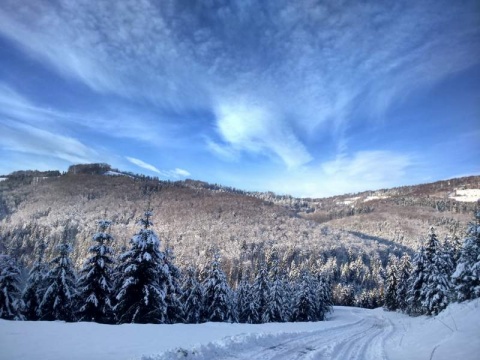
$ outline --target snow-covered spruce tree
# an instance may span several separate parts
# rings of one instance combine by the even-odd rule
[[[432,227],[428,243],[426,248],[427,264],[426,274],[427,273],[426,285],[423,290],[423,303],[422,303],[427,315],[436,315],[441,311],[446,308],[450,301],[451,295],[451,290],[450,275],[452,274],[453,270],[452,256],[444,251],[439,242]]]
[[[22,313],[24,304],[21,297],[20,282],[20,276],[21,272],[19,267],[15,258],[7,255],[0,255],[0,318],[11,320],[24,320],[25,318]]]
[[[297,294],[295,298],[293,307],[291,320],[296,322],[309,321],[315,321],[319,320],[317,316],[318,316],[317,305],[318,307],[315,291],[315,286],[312,275],[306,270],[302,270],[300,277],[298,281],[296,290]]]
[[[46,289],[39,307],[39,316],[41,320],[61,320],[69,322],[76,320],[75,315],[76,278],[72,264],[69,256],[72,250],[70,245],[65,242],[57,246],[58,256],[50,262],[51,268],[45,280]]]
[[[201,284],[198,280],[198,274],[196,270],[192,267],[188,267],[185,274],[184,279],[182,286],[182,293],[181,302],[183,305],[183,309],[184,319],[186,323],[196,324],[202,322],[202,317],[204,290]]]
[[[207,275],[203,283],[205,292],[203,309],[204,313],[202,317],[205,321],[220,322],[227,322],[232,321],[235,317],[233,313],[233,299],[232,292],[229,286],[224,272],[222,271],[220,261],[220,256],[218,252],[215,252],[213,261],[212,261],[207,271]]]
[[[269,260],[269,283],[270,283],[267,303],[263,318],[265,322],[284,322],[289,320],[289,309],[287,301],[286,274],[279,269],[279,261],[276,253],[273,253]]]
[[[167,307],[167,313],[166,322],[171,324],[176,323],[185,322],[183,310],[183,305],[181,302],[182,295],[181,280],[181,273],[178,267],[174,263],[174,259],[173,251],[167,246],[165,249],[164,264],[162,268],[159,272],[160,278],[160,282],[166,284],[166,289],[165,300]]]
[[[396,298],[397,304],[399,309],[404,312],[407,310],[408,304],[407,297],[408,299],[408,286],[410,274],[412,270],[412,266],[410,262],[410,256],[405,253],[401,258],[398,265],[397,280],[397,287]]]
[[[329,279],[318,276],[316,283],[317,305],[317,316],[318,320],[325,320],[327,314],[331,312],[333,308],[333,297],[331,284]]]
[[[98,220],[99,231],[93,235],[93,240],[96,244],[90,247],[89,251],[92,255],[87,259],[83,268],[77,285],[78,293],[78,302],[79,306],[77,315],[79,321],[93,321],[101,323],[109,323],[114,322],[114,317],[113,308],[111,302],[112,293],[113,259],[112,257],[113,251],[109,244],[113,241],[113,237],[106,231],[112,223],[107,220]]]
[[[116,296],[117,303],[114,309],[118,323],[165,323],[167,318],[167,305],[165,301],[166,288],[166,284],[160,282],[159,270],[165,269],[164,258],[164,254],[159,249],[160,241],[154,231],[150,228],[152,224],[149,218],[153,215],[150,211],[146,211],[140,222],[143,228],[130,239],[130,249],[120,255],[119,260],[123,264],[119,267],[124,271],[120,276],[120,285],[118,294]],[[165,274],[161,277],[165,278]]]
[[[236,292],[236,298],[237,318],[238,322],[243,323],[254,323],[259,316],[256,311],[258,307],[255,303],[253,294],[252,289],[252,283],[251,285],[248,279],[249,277],[247,274],[243,274],[240,282],[237,287]]]
[[[255,310],[256,317],[253,319],[255,323],[260,323],[269,322],[267,310],[267,304],[269,300],[269,291],[270,293],[269,285],[267,268],[265,263],[261,263],[260,267],[252,285],[250,289]]]
[[[476,211],[474,222],[470,223],[467,230],[467,236],[464,240],[462,247],[460,251],[460,256],[455,271],[452,275],[452,280],[455,291],[457,295],[457,300],[460,302],[473,299],[480,297],[480,211]]]
[[[417,253],[414,255],[411,275],[410,275],[408,284],[407,301],[407,313],[414,316],[424,314],[424,309],[422,303],[424,299],[423,296],[423,290],[426,285],[427,277],[426,267],[427,265],[427,260],[424,246],[421,246]]]
[[[46,247],[46,242],[41,242],[38,247],[37,252],[37,259],[30,270],[26,285],[22,297],[25,305],[24,314],[27,320],[39,320],[39,307],[45,291],[45,280],[49,270],[48,264],[44,262],[44,254]]]
[[[398,259],[395,256],[391,255],[387,266],[387,275],[385,287],[385,291],[384,308],[389,311],[393,311],[397,310],[398,306],[397,299],[397,290],[398,286],[397,275],[397,263]]]

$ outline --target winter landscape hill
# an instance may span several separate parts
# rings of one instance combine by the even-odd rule
[[[0,184],[1,221],[0,226],[0,319],[0,358],[16,359],[97,358],[158,360],[183,358],[202,359],[448,359],[453,358],[474,359],[479,350],[478,327],[480,286],[478,190],[480,177],[468,177],[421,185],[344,195],[323,199],[300,199],[268,193],[253,193],[192,180],[169,182],[116,170],[105,164],[73,165],[67,173],[23,171],[4,176]],[[105,337],[116,339],[103,348]],[[76,323],[47,322],[59,320]]]
[[[105,164],[84,164],[70,167],[68,173],[57,172],[19,171],[2,177],[0,184],[0,247],[27,265],[31,265],[40,242],[47,241],[46,260],[52,259],[57,245],[66,239],[73,247],[72,260],[79,269],[87,256],[92,236],[97,230],[97,220],[104,218],[111,220],[112,225],[109,230],[115,240],[113,246],[117,254],[128,245],[128,241],[138,228],[137,222],[148,206],[153,210],[153,228],[161,240],[163,247],[169,246],[176,258],[176,264],[182,268],[192,265],[201,270],[209,263],[212,249],[220,250],[224,270],[231,285],[236,286],[243,276],[253,278],[271,249],[275,249],[282,261],[282,267],[289,274],[295,274],[303,267],[332,276],[334,284],[353,285],[347,292],[359,299],[362,292],[376,288],[383,275],[389,254],[399,257],[404,253],[412,254],[426,239],[432,225],[441,241],[448,239],[458,248],[479,199],[480,177],[474,176],[399,188],[378,190],[319,199],[300,199],[285,195],[249,192],[192,180],[170,182],[116,170]],[[337,288],[335,300],[337,304],[350,305],[341,293],[345,288]]]
[[[174,249],[178,262],[201,264],[208,248],[214,246],[222,250],[227,266],[258,257],[269,246],[275,246],[291,262],[302,262],[310,260],[310,254],[326,256],[335,252],[339,258],[348,257],[348,248],[354,253],[379,254],[383,261],[390,252],[414,251],[428,234],[429,226],[434,226],[440,239],[447,237],[454,239],[462,237],[480,196],[480,176],[474,176],[421,185],[379,190],[320,199],[301,199],[269,193],[253,193],[192,180],[169,182],[111,170],[107,164],[73,165],[67,174],[54,171],[49,172],[19,171],[4,177],[0,184],[0,245],[14,252],[29,264],[39,239],[44,239],[52,245],[47,250],[47,257],[51,256],[51,248],[66,236],[74,246],[73,257],[77,265],[82,263],[98,219],[107,218],[114,222],[110,230],[115,239],[115,247],[122,248],[135,231],[136,222],[149,205],[154,212],[154,227],[162,240]]]

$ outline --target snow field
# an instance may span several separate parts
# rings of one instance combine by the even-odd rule
[[[194,325],[177,324],[173,325],[141,325],[137,324],[107,325],[92,323],[81,323],[14,321],[0,320],[0,359],[18,360],[22,359],[53,360],[61,359],[148,360],[193,359],[197,360],[260,359],[290,360],[299,359],[365,359],[416,360],[425,359],[438,360],[445,359],[476,360],[480,351],[480,299],[464,303],[452,304],[436,317],[422,316],[415,318],[398,313],[336,306],[328,321],[304,323],[273,323],[256,325],[248,324],[209,323]]]

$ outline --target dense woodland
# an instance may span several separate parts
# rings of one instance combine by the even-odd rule
[[[479,177],[323,199],[298,199],[266,193],[248,193],[233,189],[193,181],[171,182],[115,171],[105,164],[73,166],[68,173],[48,172],[16,172],[0,182],[0,246],[2,269],[1,284],[12,297],[0,299],[3,318],[57,319],[61,312],[67,321],[130,322],[152,322],[159,323],[217,321],[263,322],[322,320],[333,304],[397,309],[413,314],[437,314],[451,301],[468,299],[479,295],[478,272],[478,228],[468,224],[477,203],[457,203],[447,197],[455,187],[479,188]],[[151,223],[151,213],[143,214],[146,207],[154,209],[155,221]],[[146,295],[141,300],[130,296],[139,293]],[[7,304],[17,304],[15,309],[5,310]],[[66,308],[53,309],[64,300]],[[137,224],[142,217],[140,232]],[[135,263],[141,257],[145,263]]]

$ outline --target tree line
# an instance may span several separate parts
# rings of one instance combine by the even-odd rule
[[[422,315],[436,315],[447,307],[449,303],[456,301],[462,302],[480,297],[480,211],[477,210],[473,222],[468,225],[467,236],[464,240],[461,249],[457,252],[451,242],[446,241],[441,245],[432,227],[425,246],[421,246],[411,261],[408,256],[403,256],[400,260],[392,255],[388,262],[385,289],[385,308],[392,311],[399,310],[413,316]]]
[[[108,232],[111,223],[105,219],[98,222],[99,230],[92,238],[94,245],[89,248],[89,256],[80,272],[76,273],[70,259],[71,246],[65,241],[57,247],[57,255],[49,264],[44,261],[45,245],[39,247],[36,261],[30,270],[26,284],[22,286],[21,276],[22,270],[13,256],[0,255],[0,318],[17,320],[42,320],[93,321],[102,323],[198,323],[209,321],[253,323],[324,320],[334,304],[372,308],[382,306],[391,311],[401,311],[411,315],[436,315],[452,301],[464,301],[480,297],[480,211],[476,212],[474,221],[469,226],[462,246],[458,251],[448,239],[441,245],[432,227],[426,244],[419,249],[412,259],[406,253],[400,258],[391,254],[385,271],[379,258],[371,260],[367,270],[361,258],[348,251],[349,261],[338,270],[331,257],[315,271],[311,264],[290,268],[284,267],[275,248],[267,249],[265,256],[260,259],[255,273],[250,275],[248,266],[242,273],[234,290],[230,285],[223,270],[219,251],[212,251],[210,263],[203,270],[188,266],[183,271],[176,266],[173,251],[167,245],[162,252],[159,238],[152,229],[151,214],[148,210],[140,221],[141,229],[130,239],[130,247],[115,258],[111,245],[114,239]],[[338,282],[332,287],[333,279]],[[364,286],[359,292],[357,286]]]
[[[275,251],[271,252],[252,282],[246,274],[235,290],[231,288],[223,271],[219,251],[214,251],[209,265],[201,271],[192,267],[182,271],[175,265],[173,252],[168,246],[162,252],[159,238],[152,229],[151,214],[148,210],[140,221],[141,229],[130,239],[130,247],[115,258],[111,244],[115,240],[108,232],[111,223],[105,219],[98,222],[99,230],[92,238],[94,245],[89,248],[89,256],[80,272],[76,273],[70,257],[73,247],[65,241],[57,247],[57,255],[49,264],[44,261],[45,245],[38,247],[37,259],[29,272],[28,278],[23,288],[21,278],[22,270],[14,257],[2,255],[0,259],[0,318],[15,320],[38,320],[93,321],[101,323],[197,323],[209,321],[255,323],[294,321],[315,321],[324,320],[332,305],[332,296],[330,283],[317,274],[313,274],[305,269],[295,277],[290,277],[280,268],[278,256]]]

